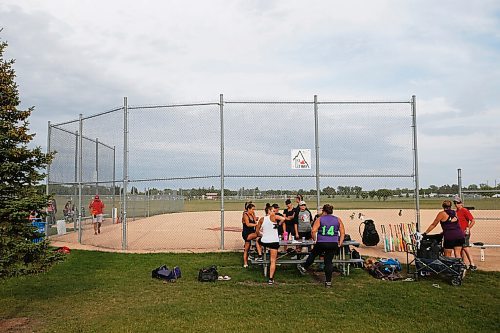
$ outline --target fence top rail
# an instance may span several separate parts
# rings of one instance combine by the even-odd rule
[[[330,100],[322,101],[317,100],[317,104],[410,104],[412,103],[411,99],[410,101],[328,101]],[[314,101],[245,101],[241,100],[241,101],[234,100],[232,101],[224,101],[225,104],[303,104],[310,105],[314,104]]]
[[[84,117],[82,117],[82,121],[97,117],[111,113],[116,112],[122,110],[123,110],[123,106],[121,106],[110,110],[95,114]]]
[[[120,106],[103,112],[91,115],[84,117],[82,117],[82,120],[85,120],[93,118],[107,114],[121,110],[123,110],[123,106]],[[51,127],[56,127],[73,123],[78,122],[79,122],[79,119],[73,119],[75,120],[71,120],[64,122],[53,124],[51,124]]]
[[[150,105],[128,106],[128,110],[143,109],[156,109],[167,108],[182,107],[201,106],[220,105],[220,103],[213,102],[210,102],[206,103],[195,103],[179,104],[175,104],[155,105]]]
[[[151,178],[145,179],[147,178],[139,179],[130,179],[127,181],[131,183],[134,182],[142,182],[161,181],[182,180],[203,179],[216,178],[220,178],[220,175],[206,175],[204,176],[195,176],[175,177],[155,178]]]
[[[98,141],[95,139],[94,139],[84,136],[81,137],[84,139],[95,143],[96,142],[101,145],[113,150],[115,150],[115,147],[110,146],[100,141]],[[60,131],[65,132],[69,134],[74,135],[76,138],[78,135],[78,131],[73,132],[63,128],[60,128],[55,125],[53,127]]]
[[[412,104],[412,101],[318,101],[318,104]]]

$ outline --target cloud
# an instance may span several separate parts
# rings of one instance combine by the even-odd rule
[[[0,6],[0,20],[4,29],[0,37],[10,42],[6,55],[18,59],[15,66],[23,105],[37,107],[31,119],[32,129],[37,133],[36,144],[45,145],[46,121],[59,122],[107,110],[121,104],[123,96],[129,96],[129,104],[140,105],[191,102],[217,102],[221,92],[227,100],[310,100],[317,93],[320,100],[388,100],[408,101],[414,93],[417,98],[421,184],[450,182],[448,177],[459,163],[468,177],[464,181],[479,182],[478,178],[498,176],[498,123],[500,99],[497,91],[500,84],[500,35],[499,4],[495,1],[411,2],[387,1],[365,2],[361,8],[357,2],[333,1],[229,1],[112,2],[20,1],[4,0]],[[380,143],[391,149],[385,162],[407,167],[408,160],[397,162],[397,151],[409,145],[406,133],[389,133]],[[358,130],[370,132],[351,142],[375,165],[382,166],[384,161],[369,145],[377,129],[358,124]],[[451,144],[459,138],[467,143],[469,159],[452,156],[444,160],[436,142]],[[267,152],[273,142],[270,132],[261,131],[264,118],[253,118],[251,125],[256,128],[262,140],[253,143]],[[245,129],[236,124],[233,132],[227,132],[235,149],[247,146],[238,136]],[[120,137],[119,131],[112,130],[91,134],[113,141]],[[143,145],[158,135],[156,129],[143,132]],[[335,151],[326,147],[322,156],[336,163]],[[189,122],[192,117],[188,113],[168,120]],[[350,161],[343,161],[346,170],[360,163],[350,156]],[[296,143],[285,136],[277,142],[282,146]],[[337,131],[357,131],[354,125]],[[488,160],[488,166],[480,167],[477,161]],[[149,122],[164,121],[163,117],[155,116]],[[106,127],[91,123],[96,132]],[[296,118],[293,109],[288,109],[288,117]],[[164,142],[157,142],[152,147],[166,147]],[[190,143],[187,136],[180,146]],[[437,160],[442,167],[434,167]]]

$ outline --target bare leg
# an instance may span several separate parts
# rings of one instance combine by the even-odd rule
[[[470,265],[474,266],[473,260],[469,250],[469,247],[463,247],[461,251],[462,257],[465,264],[465,258],[466,256],[468,260]]]
[[[250,246],[250,241],[245,241],[244,247],[244,251],[243,255],[244,265],[247,266],[248,266],[248,253]]]
[[[444,249],[444,256],[448,257],[452,257],[453,249]]]
[[[269,277],[270,279],[274,279],[274,276],[276,268],[276,262],[278,251],[279,250],[271,249],[270,252],[270,272]]]
[[[96,236],[97,234],[97,222],[95,222],[94,224],[93,222],[93,226],[94,230]]]
[[[454,256],[457,258],[461,258],[461,252],[463,248],[461,246],[459,247],[454,247],[453,252],[454,252]]]

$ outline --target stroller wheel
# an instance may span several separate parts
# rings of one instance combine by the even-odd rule
[[[460,286],[462,284],[462,280],[459,278],[454,278],[451,280],[451,284],[454,286]]]

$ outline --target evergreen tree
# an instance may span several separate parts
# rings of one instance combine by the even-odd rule
[[[28,144],[35,135],[28,132],[28,118],[34,109],[33,107],[26,110],[19,110],[18,107],[20,103],[17,84],[15,82],[14,60],[4,60],[4,52],[7,46],[6,42],[0,41],[0,277],[32,273],[43,271],[60,258],[60,255],[50,250],[48,241],[33,244],[32,240],[41,236],[31,224],[28,218],[31,211],[36,210],[41,211],[47,204],[47,198],[37,186],[46,176],[41,172],[51,160],[51,156],[43,153],[40,147],[29,149]]]

